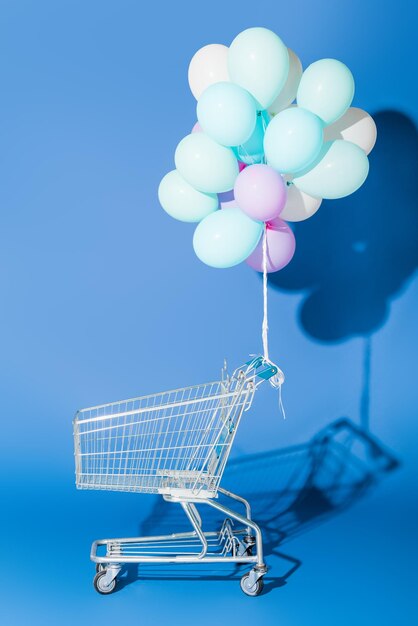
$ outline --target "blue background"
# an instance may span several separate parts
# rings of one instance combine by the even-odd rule
[[[0,206],[2,477],[2,624],[84,624],[107,621],[154,624],[252,620],[301,626],[357,624],[414,624],[417,618],[417,394],[416,375],[418,282],[414,280],[417,263],[417,163],[416,10],[411,1],[269,2],[147,3],[131,1],[3,1],[0,5]],[[195,123],[195,103],[187,84],[187,65],[196,50],[209,42],[229,43],[239,31],[256,24],[272,28],[299,55],[304,65],[323,57],[335,57],[349,65],[356,79],[355,104],[375,115],[380,136],[371,160],[371,175],[362,189],[349,199],[325,203],[313,219],[296,227],[298,250],[292,265],[274,278],[270,296],[270,351],[287,375],[284,393],[287,421],[279,415],[276,393],[265,385],[241,425],[234,456],[299,445],[307,452],[311,438],[342,415],[370,430],[396,455],[400,465],[362,491],[352,481],[348,490],[366,497],[346,499],[346,511],[330,507],[311,531],[302,514],[283,549],[299,567],[285,580],[290,561],[270,553],[266,593],[254,600],[241,594],[237,576],[220,567],[201,578],[196,567],[190,580],[153,578],[147,574],[110,597],[100,597],[92,588],[93,565],[89,562],[90,542],[99,536],[130,535],[150,526],[159,504],[152,496],[75,491],[71,415],[80,407],[216,379],[225,355],[233,367],[261,348],[261,281],[246,265],[220,272],[200,264],[190,245],[194,227],[173,221],[159,207],[156,193],[160,178],[173,167],[174,147]],[[267,474],[279,493],[282,467],[280,453]]]

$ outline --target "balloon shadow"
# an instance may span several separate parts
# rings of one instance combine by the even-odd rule
[[[324,201],[317,213],[308,220],[294,225],[297,246],[295,255],[291,263],[281,271],[269,275],[269,285],[279,290],[305,293],[298,314],[299,323],[304,332],[313,339],[325,343],[339,343],[354,337],[364,337],[364,382],[361,403],[361,418],[363,426],[368,426],[369,387],[371,352],[371,336],[384,325],[388,318],[391,301],[405,288],[418,266],[418,201],[418,131],[412,120],[399,111],[387,110],[374,115],[378,131],[377,143],[370,157],[370,175],[361,189],[351,196],[335,201]]]
[[[303,330],[311,337],[322,342],[338,342],[357,336],[368,336],[380,329],[387,319],[390,301],[399,294],[418,266],[418,248],[417,244],[418,224],[417,200],[418,196],[418,132],[411,119],[398,111],[381,111],[374,116],[378,131],[377,143],[370,157],[370,174],[364,186],[355,194],[336,201],[324,201],[318,212],[307,221],[295,224],[297,250],[291,263],[280,272],[269,275],[270,284],[277,289],[292,291],[306,291],[299,313],[299,319]]]

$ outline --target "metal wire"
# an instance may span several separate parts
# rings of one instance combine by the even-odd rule
[[[254,370],[248,369],[244,372],[240,371],[228,379],[200,385],[83,409],[75,415],[74,428],[77,488],[155,493],[184,496],[202,494],[202,497],[213,497],[216,493],[242,413],[250,407],[256,386]]]

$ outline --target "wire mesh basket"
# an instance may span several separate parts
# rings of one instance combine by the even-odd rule
[[[275,375],[278,370],[257,357],[230,376],[218,381],[83,409],[77,412],[74,421],[74,429],[77,487],[81,489],[91,489],[153,493],[207,497],[215,496],[242,413],[250,407],[256,387],[262,380]]]

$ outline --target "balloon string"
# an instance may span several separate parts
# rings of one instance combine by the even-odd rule
[[[283,419],[286,419],[286,414],[283,403],[282,398],[282,388],[280,384],[279,389],[279,407],[283,417]]]
[[[268,225],[264,224],[264,229],[262,245],[263,261],[263,313],[262,332],[263,354],[265,359],[269,361],[268,338],[268,311],[267,288],[267,226]]]
[[[262,333],[263,355],[265,360],[269,363],[268,334],[268,288],[267,277],[267,225],[265,222],[264,227],[262,246],[263,284],[263,312]],[[284,374],[280,370],[270,381],[274,387],[278,388],[279,394],[279,408],[284,419],[286,419],[286,415],[282,399],[282,386],[284,379]]]
[[[244,144],[241,144],[238,148],[238,155],[240,158],[241,156],[251,162],[249,164],[251,165],[256,163],[255,158],[251,155],[250,155],[246,149]],[[245,162],[243,162],[247,165],[249,163]],[[239,159],[242,160],[241,158]]]

